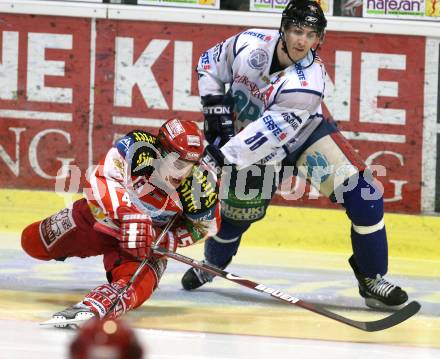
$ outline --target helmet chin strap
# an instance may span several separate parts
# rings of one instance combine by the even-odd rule
[[[312,60],[309,65],[308,65],[304,67],[300,64],[294,60],[293,60],[288,51],[284,33],[280,27],[279,32],[282,43],[282,50],[287,56],[292,63],[296,65],[300,66],[304,69],[309,68],[314,62],[316,58],[316,53],[319,48],[320,44],[319,42],[318,45],[316,48],[317,49],[310,49],[312,53],[313,57]]]

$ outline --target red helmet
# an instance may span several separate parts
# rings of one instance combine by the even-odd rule
[[[182,160],[193,162],[198,162],[202,155],[204,149],[202,133],[195,122],[191,121],[182,121],[178,119],[169,119],[159,129],[158,138],[160,143],[167,152],[177,152]]]
[[[143,355],[143,350],[138,341],[133,330],[124,322],[120,320],[104,320],[92,319],[85,324],[80,330],[78,334],[72,342],[70,346],[70,359],[102,359],[106,358],[125,359],[142,359]]]

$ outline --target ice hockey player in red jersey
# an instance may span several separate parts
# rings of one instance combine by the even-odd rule
[[[57,321],[87,320],[95,316],[108,319],[117,317],[130,310],[138,307],[148,299],[157,286],[167,264],[166,258],[153,254],[151,247],[163,227],[177,214],[176,220],[159,245],[171,251],[190,245],[216,233],[219,228],[220,213],[218,197],[218,187],[215,176],[203,162],[203,137],[195,122],[172,119],[162,125],[157,136],[141,130],[135,130],[118,140],[92,172],[84,191],[85,197],[73,203],[72,208],[66,208],[47,218],[29,225],[23,230],[21,240],[23,250],[36,259],[64,261],[68,257],[86,257],[102,255],[108,281],[89,292],[82,301],[54,315]],[[112,306],[144,258],[148,258],[148,264],[115,306]],[[113,236],[107,233],[117,233]]]
[[[125,322],[121,320],[105,320],[101,321],[97,319],[92,319],[83,326],[71,343],[69,349],[69,359],[97,359],[101,358],[134,359],[140,359],[144,358],[144,351],[132,328]]]

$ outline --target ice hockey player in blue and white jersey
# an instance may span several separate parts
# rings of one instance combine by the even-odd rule
[[[205,120],[204,129],[206,140],[211,144],[206,148],[219,168],[225,164],[232,164],[226,193],[222,199],[222,221],[220,231],[205,242],[205,261],[224,269],[236,254],[243,234],[252,223],[263,218],[270,201],[280,182],[288,176],[287,168],[294,168],[293,174],[305,178],[324,196],[344,207],[351,222],[351,239],[353,251],[349,261],[357,279],[360,293],[368,306],[397,308],[408,300],[406,292],[385,278],[388,268],[388,256],[387,239],[384,221],[383,188],[332,121],[323,118],[321,108],[325,87],[325,69],[316,52],[322,42],[327,22],[319,3],[309,0],[291,0],[283,12],[279,30],[249,29],[229,38],[203,53],[198,62],[199,87]],[[214,278],[208,273],[192,268],[183,275],[182,284],[186,290],[194,290]],[[250,198],[249,193],[257,189],[259,193]]]

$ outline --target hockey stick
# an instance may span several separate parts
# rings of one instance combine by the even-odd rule
[[[248,279],[240,277],[210,265],[185,256],[159,247],[153,247],[153,251],[157,253],[202,270],[238,284],[268,295],[287,304],[295,305],[329,318],[364,331],[371,332],[387,329],[401,323],[417,313],[420,310],[421,306],[417,301],[413,301],[387,317],[379,320],[366,322],[353,320],[330,311],[319,305],[304,301],[293,296],[283,292],[252,281]]]

